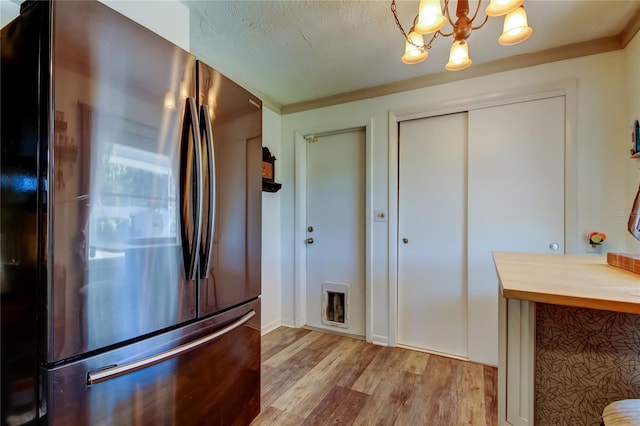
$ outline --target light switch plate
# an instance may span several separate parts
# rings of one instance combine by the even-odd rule
[[[386,222],[387,220],[387,215],[385,211],[386,210],[377,209],[379,210],[374,210],[374,221],[379,222]]]

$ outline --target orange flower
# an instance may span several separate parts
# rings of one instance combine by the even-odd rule
[[[606,240],[607,237],[605,233],[597,232],[591,232],[588,236],[590,245],[591,244],[599,244]]]

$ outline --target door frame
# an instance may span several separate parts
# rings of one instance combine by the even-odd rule
[[[307,138],[312,137],[326,136],[363,130],[365,134],[365,218],[365,290],[365,338],[367,342],[372,342],[372,325],[373,321],[371,281],[372,273],[372,221],[373,213],[371,201],[373,176],[372,165],[372,133],[373,119],[365,123],[350,123],[305,130],[299,130],[295,132],[294,155],[294,182],[295,187],[294,202],[295,217],[294,232],[294,325],[299,328],[306,325],[307,316],[306,301],[306,246],[307,230],[306,204],[307,200],[306,181],[306,152]]]
[[[388,173],[389,203],[388,220],[389,242],[388,246],[389,316],[389,346],[397,346],[398,318],[398,236],[399,178],[399,123],[403,121],[433,117],[439,115],[463,112],[478,109],[559,96],[565,96],[565,180],[564,184],[565,198],[564,212],[565,226],[565,254],[576,254],[579,244],[579,234],[577,225],[577,80],[573,78],[528,87],[506,90],[502,92],[472,96],[468,98],[442,103],[433,103],[409,109],[390,110],[388,116],[389,143],[388,148]]]

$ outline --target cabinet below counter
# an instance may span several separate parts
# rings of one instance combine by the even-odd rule
[[[640,342],[637,338],[637,331],[640,327],[640,276],[609,265],[603,257],[495,252],[494,259],[500,281],[499,326],[498,413],[499,425],[514,425],[599,424],[599,416],[606,404],[615,400],[640,397]]]

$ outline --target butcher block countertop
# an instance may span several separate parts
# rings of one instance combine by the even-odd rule
[[[494,252],[493,256],[499,278],[502,296],[506,298],[553,304],[629,313],[640,314],[640,276],[607,264],[606,257],[568,255],[538,254],[507,252]]]

